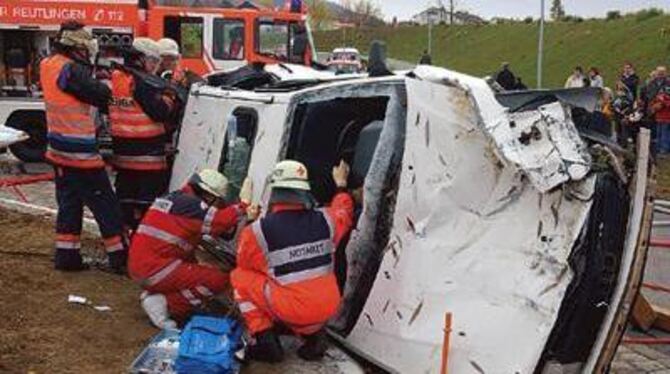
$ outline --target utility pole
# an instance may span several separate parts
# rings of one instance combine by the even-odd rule
[[[544,41],[545,15],[545,0],[541,0],[541,10],[540,21],[539,36],[538,49],[537,72],[537,88],[540,89],[542,88],[543,71],[543,63]]]
[[[432,55],[432,34],[433,22],[431,17],[429,15],[428,22],[428,54]]]

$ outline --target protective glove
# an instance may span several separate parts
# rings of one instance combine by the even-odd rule
[[[257,220],[260,216],[262,211],[260,206],[257,204],[253,204],[248,206],[246,213],[248,222],[252,222]]]
[[[244,181],[240,190],[239,198],[240,200],[243,204],[250,205],[252,200],[253,194],[253,183],[251,179],[247,177]]]
[[[332,173],[333,179],[338,189],[339,188],[346,188],[348,184],[348,179],[350,172],[350,168],[348,164],[342,159],[338,166],[334,167]]]

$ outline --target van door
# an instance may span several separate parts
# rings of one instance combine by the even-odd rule
[[[218,170],[226,175],[231,183],[231,199],[236,199],[242,182],[248,174],[252,178],[256,187],[256,196],[254,201],[258,201],[265,182],[265,177],[269,174],[277,160],[284,128],[276,122],[276,118],[286,118],[286,104],[272,103],[272,97],[248,92],[238,92],[224,91],[214,87],[202,86],[193,89],[189,98],[179,138],[178,152],[173,169],[171,181],[171,189],[181,188],[193,173],[206,168]],[[253,152],[261,148],[262,152]]]

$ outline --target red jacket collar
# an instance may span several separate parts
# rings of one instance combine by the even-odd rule
[[[278,213],[286,211],[299,211],[306,210],[304,205],[299,204],[281,203],[277,203],[272,205],[271,209],[271,213]]]

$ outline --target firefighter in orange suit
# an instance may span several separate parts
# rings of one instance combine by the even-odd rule
[[[346,190],[349,168],[343,161],[333,171],[333,178],[338,189],[330,205],[322,209],[314,209],[314,200],[310,192],[307,169],[303,164],[295,161],[283,161],[277,165],[271,177],[272,189],[268,215],[242,230],[239,242],[236,269],[230,274],[235,297],[252,338],[246,350],[246,357],[252,360],[278,362],[283,359],[283,351],[273,327],[277,322],[306,338],[306,342],[297,353],[305,360],[319,360],[325,352],[325,343],[323,337],[323,327],[339,308],[341,297],[334,271],[334,255],[339,243],[351,229],[353,222],[354,201]]]
[[[99,152],[93,115],[95,107],[105,109],[111,97],[109,88],[92,77],[92,69],[88,59],[96,52],[97,44],[90,33],[79,23],[73,21],[63,24],[56,39],[55,52],[40,63],[40,74],[46,108],[48,139],[47,159],[55,168],[55,181],[58,210],[56,229],[56,241],[55,268],[64,271],[79,271],[87,268],[80,254],[83,207],[87,206],[92,212],[99,226],[108,256],[110,269],[118,273],[124,273],[127,257],[127,245],[124,238],[119,205],[105,169],[105,164]]]
[[[112,163],[117,172],[115,185],[117,195],[120,200],[125,226],[132,231],[136,229],[144,214],[156,198],[167,192],[169,180],[169,169],[166,148],[171,138],[172,130],[168,124],[178,107],[174,98],[166,92],[162,92],[139,78],[137,72],[152,75],[156,70],[160,61],[160,53],[158,44],[149,38],[135,38],[132,49],[125,56],[124,67],[113,70],[111,81],[113,98],[109,108],[110,124],[113,142],[113,153]]]

